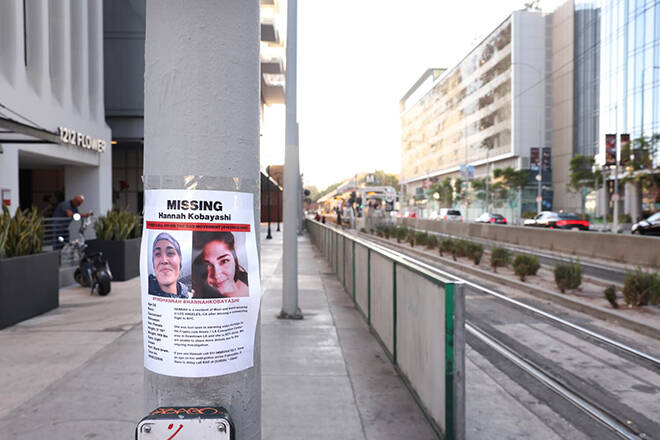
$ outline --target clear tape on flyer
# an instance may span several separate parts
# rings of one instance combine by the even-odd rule
[[[145,368],[157,373],[177,377],[207,377],[234,373],[254,366],[255,329],[258,321],[261,294],[255,207],[258,202],[258,180],[229,177],[195,176],[144,176],[143,180],[145,192],[143,233],[140,262]]]
[[[217,190],[228,191],[251,192],[257,194],[260,187],[260,179],[247,179],[239,177],[217,176],[181,175],[146,175],[142,176],[143,184],[145,190],[154,189],[172,189],[195,190]]]

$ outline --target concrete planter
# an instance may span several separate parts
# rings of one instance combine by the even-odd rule
[[[88,248],[88,252],[92,253],[101,251],[108,260],[114,281],[124,281],[135,277],[139,275],[139,258],[141,237],[127,240],[90,240],[87,242]]]
[[[45,252],[43,253],[11,258],[0,259],[0,329],[7,327],[59,307],[59,252]]]

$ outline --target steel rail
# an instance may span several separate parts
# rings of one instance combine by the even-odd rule
[[[525,372],[562,397],[594,418],[623,439],[632,440],[638,440],[642,438],[635,433],[625,424],[618,421],[609,414],[581,397],[562,384],[545,373],[539,368],[528,361],[511,349],[497,340],[481,329],[466,321],[466,330],[471,334],[513,363]]]
[[[528,305],[485,287],[437,268],[420,260],[386,247],[373,241],[370,242],[375,246],[387,249],[392,253],[398,254],[400,258],[415,262],[419,266],[424,267],[428,270],[434,271],[446,277],[455,279],[462,282],[466,285],[495,297],[503,301],[530,312],[582,334],[604,344],[614,347],[622,351],[651,363],[657,368],[660,368],[660,359],[643,352],[607,337],[594,332],[579,325],[575,324],[532,306]]]

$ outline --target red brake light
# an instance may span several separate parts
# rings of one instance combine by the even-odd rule
[[[446,214],[444,217],[444,220],[447,220],[448,218]]]
[[[556,223],[557,226],[564,226],[568,224],[569,223],[565,220],[561,220]]]
[[[462,216],[460,217],[460,221],[463,221],[464,220]]]
[[[490,218],[489,221],[491,223],[495,223],[495,219],[494,218]]]

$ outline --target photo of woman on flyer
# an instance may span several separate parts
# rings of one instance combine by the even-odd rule
[[[152,248],[152,253],[153,273],[149,275],[148,281],[149,289],[148,294],[156,296],[174,298],[188,298],[188,290],[186,285],[180,281],[182,267],[183,269],[181,247],[178,241],[170,234],[166,232],[160,232],[153,241]]]
[[[248,276],[247,272],[239,262],[236,250],[236,236],[230,232],[217,232],[195,231],[193,235],[193,248],[200,251],[199,255],[194,259],[192,273],[193,299],[249,297]]]

